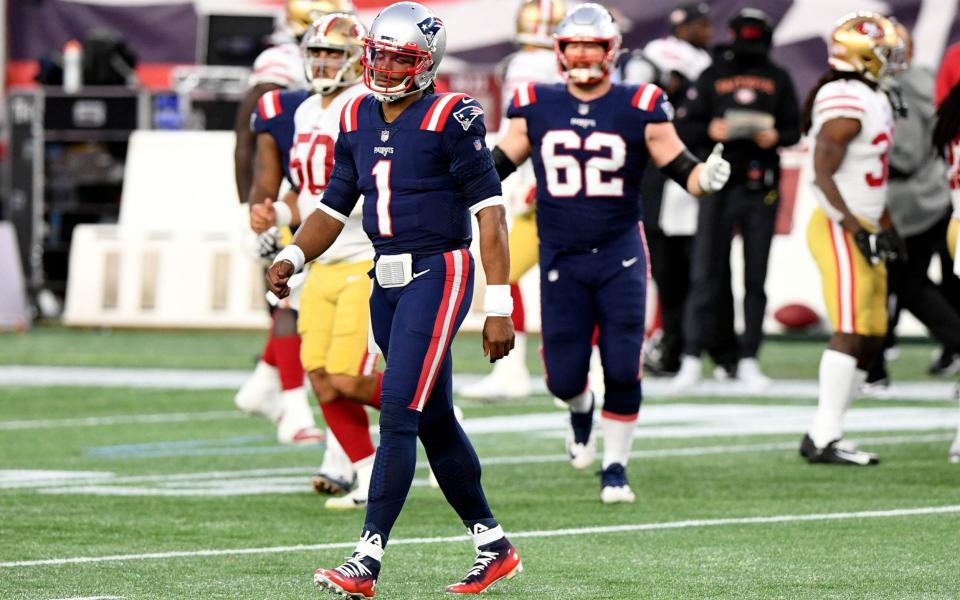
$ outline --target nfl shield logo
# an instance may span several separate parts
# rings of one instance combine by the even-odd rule
[[[390,132],[387,130],[382,130],[380,136],[381,143],[382,142],[387,142],[389,138]]]
[[[583,116],[584,116],[588,114],[590,109],[589,105],[585,104],[580,104],[578,108],[578,113]]]

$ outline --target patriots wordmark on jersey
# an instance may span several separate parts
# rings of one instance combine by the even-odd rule
[[[640,183],[643,171],[649,159],[645,138],[646,124],[672,121],[674,110],[664,92],[653,83],[636,86],[614,85],[606,95],[585,103],[571,95],[563,84],[530,85],[517,89],[508,111],[508,118],[525,118],[529,138],[533,147],[531,156],[537,178],[537,216],[541,240],[556,244],[594,245],[635,226],[641,220]]]

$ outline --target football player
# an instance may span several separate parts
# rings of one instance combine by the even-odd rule
[[[903,66],[903,44],[892,22],[879,14],[864,12],[845,16],[833,30],[829,46],[829,69],[810,92],[803,108],[802,127],[811,140],[805,185],[811,186],[818,204],[808,224],[807,239],[822,278],[825,305],[834,332],[820,362],[818,407],[812,425],[801,442],[800,453],[808,462],[872,466],[879,461],[874,453],[862,451],[843,438],[842,420],[876,352],[881,351],[887,326],[887,277],[885,261],[901,258],[904,251],[886,207],[889,150],[892,144],[894,119],[891,102],[884,90],[895,71]]]
[[[662,90],[654,84],[630,86],[611,83],[610,72],[620,48],[620,30],[609,12],[599,4],[587,3],[570,10],[554,33],[556,53],[566,84],[526,86],[518,89],[508,110],[510,128],[493,153],[501,178],[530,156],[536,173],[540,257],[543,355],[549,391],[569,405],[574,436],[567,449],[573,460],[590,444],[594,397],[587,384],[592,332],[597,325],[606,393],[600,421],[605,439],[601,477],[601,498],[604,503],[634,502],[625,471],[641,400],[641,353],[644,335],[645,299],[648,268],[639,200],[640,177],[649,159],[696,196],[717,192],[729,177],[729,166],[716,148],[706,163],[701,163],[683,146],[672,124],[673,109]]]
[[[487,281],[483,350],[492,362],[504,357],[513,346],[512,303],[508,284],[509,262],[507,234],[500,182],[484,140],[483,110],[474,99],[463,94],[433,94],[432,84],[445,51],[447,33],[442,21],[431,10],[414,2],[400,2],[383,9],[373,22],[364,44],[364,82],[373,94],[349,101],[343,110],[332,175],[321,201],[268,271],[268,286],[281,297],[289,294],[289,278],[333,245],[362,194],[363,226],[376,249],[375,279],[370,300],[373,337],[387,360],[381,391],[380,438],[361,538],[351,558],[335,569],[317,569],[315,583],[334,593],[356,598],[372,598],[386,543],[410,489],[416,464],[416,441],[419,436],[444,495],[470,532],[478,556],[463,580],[446,588],[451,593],[480,593],[500,579],[512,577],[522,569],[520,557],[493,516],[480,483],[480,462],[453,411],[451,342],[468,311],[473,285],[474,262],[468,250],[471,240],[471,213],[478,218],[481,254]]]
[[[297,326],[302,342],[300,356],[327,423],[349,460],[349,468],[332,469],[344,478],[338,481],[331,476],[332,457],[325,455],[325,464],[313,480],[317,492],[335,492],[337,487],[346,487],[356,473],[357,487],[346,496],[328,499],[325,507],[333,509],[361,508],[365,506],[375,450],[369,432],[369,422],[364,406],[352,400],[379,407],[379,377],[374,372],[378,357],[367,353],[370,283],[367,273],[372,267],[373,249],[362,228],[360,211],[355,211],[350,217],[339,240],[309,271],[301,292]],[[343,13],[332,13],[317,20],[305,33],[301,42],[307,76],[314,94],[301,103],[294,114],[295,132],[289,154],[289,170],[299,194],[295,200],[275,204],[269,199],[251,206],[251,225],[258,233],[278,225],[299,224],[314,208],[327,184],[333,164],[333,147],[339,131],[339,118],[344,104],[366,91],[360,81],[362,70],[360,62],[366,30],[356,17]]]
[[[514,301],[513,321],[515,333],[515,350],[495,364],[491,373],[476,383],[462,387],[458,392],[466,398],[487,398],[494,397],[515,398],[528,396],[530,389],[530,374],[526,364],[526,337],[524,305],[518,282],[537,262],[538,256],[534,198],[535,194],[535,178],[531,164],[527,161],[504,184],[504,196],[513,215],[509,233],[509,240],[511,261],[509,278],[511,295]],[[502,70],[503,107],[508,106],[517,88],[534,83],[552,83],[560,81],[552,39],[553,30],[565,14],[566,6],[564,0],[524,0],[517,13],[515,42],[519,49],[504,60]],[[508,120],[504,117],[499,130],[505,132]]]
[[[239,104],[235,121],[236,146],[235,151],[235,177],[239,200],[245,203],[253,181],[253,163],[256,147],[256,136],[251,127],[252,117],[262,95],[271,90],[284,89],[303,89],[307,87],[298,41],[313,21],[325,14],[336,12],[352,13],[354,9],[351,0],[286,0],[286,27],[275,32],[271,39],[278,43],[263,51],[255,60],[249,82],[250,87]]]
[[[933,136],[934,144],[948,160],[948,174],[953,210],[947,234],[947,248],[953,259],[953,273],[960,277],[960,249],[957,244],[960,233],[960,43],[949,48],[937,76],[938,106],[938,116]],[[949,458],[952,463],[960,464],[960,426],[949,452]]]

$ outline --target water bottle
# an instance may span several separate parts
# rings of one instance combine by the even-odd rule
[[[78,93],[82,85],[82,45],[76,40],[71,40],[66,43],[63,53],[63,85],[65,92],[72,94]]]

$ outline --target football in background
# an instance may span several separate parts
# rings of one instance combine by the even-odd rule
[[[788,331],[801,331],[818,324],[820,321],[820,317],[815,311],[805,304],[795,303],[791,303],[781,307],[774,312],[774,318],[779,323]]]

